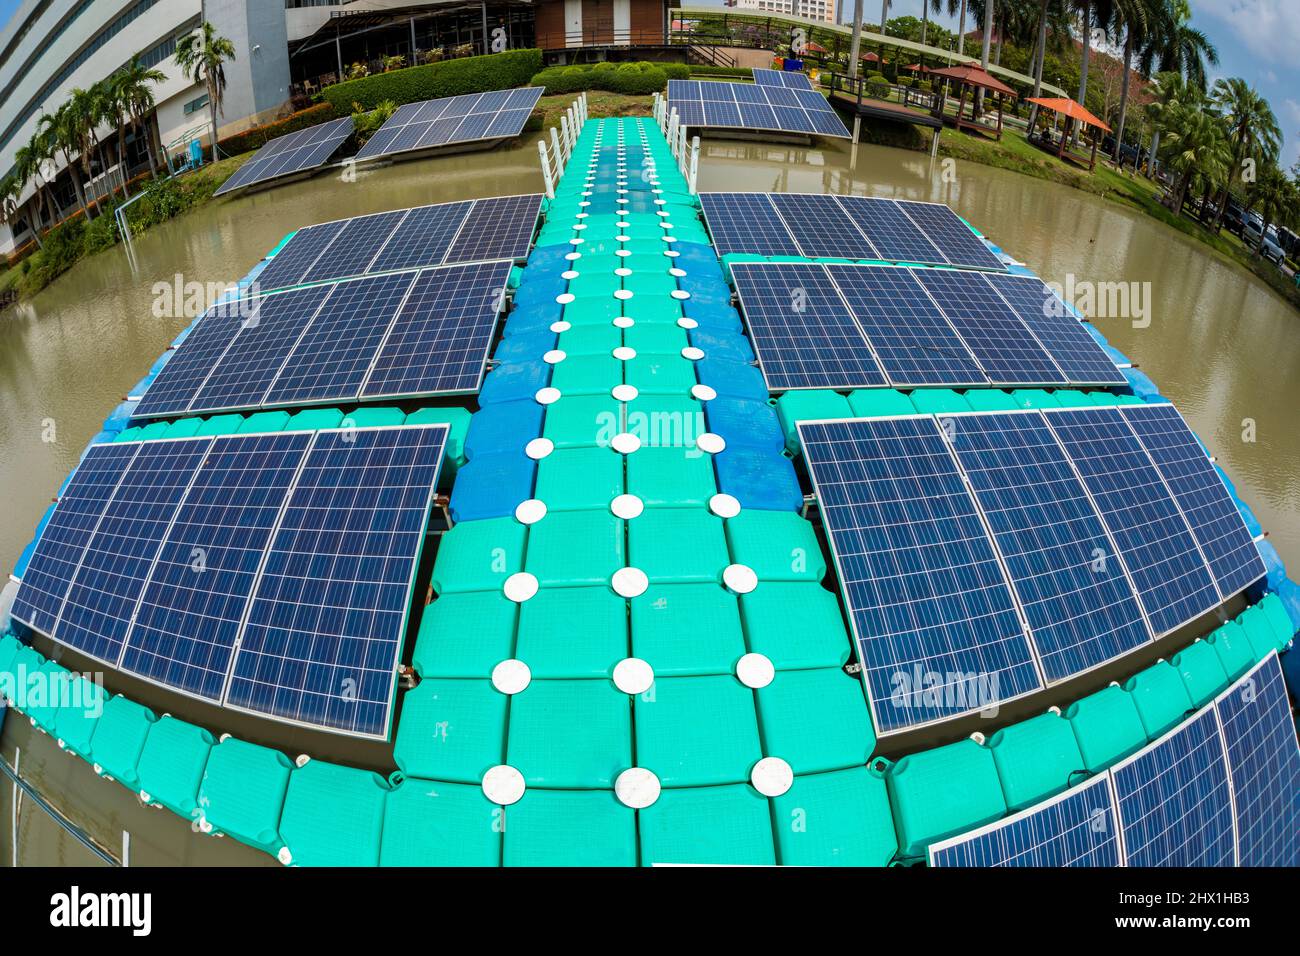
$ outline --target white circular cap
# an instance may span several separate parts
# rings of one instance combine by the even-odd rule
[[[697,384],[691,387],[691,395],[698,400],[703,401],[711,401],[717,397],[716,391],[710,386],[703,384]]]
[[[724,518],[731,518],[737,516],[741,510],[741,506],[737,498],[729,494],[719,493],[712,496],[708,503],[709,510],[715,515]]]
[[[693,361],[699,360],[705,358],[705,353],[697,347],[691,346],[686,346],[681,351],[682,357]]]
[[[621,803],[632,809],[644,809],[654,804],[660,796],[661,784],[656,775],[645,768],[632,767],[619,774],[614,785],[616,796]]]
[[[679,300],[686,300],[690,298],[690,293],[685,290],[679,289],[672,291],[670,294],[672,298]],[[663,237],[667,239],[672,237]]]
[[[697,436],[695,444],[698,449],[709,454],[717,454],[725,450],[726,446],[725,440],[719,435],[709,432],[705,432]]]
[[[638,496],[631,494],[622,494],[613,499],[610,505],[611,512],[620,519],[631,520],[641,515],[644,509],[644,504]]]
[[[623,249],[619,249],[614,251],[616,256],[625,257],[630,256],[633,254],[631,250]]]
[[[670,211],[662,210],[657,210],[656,215],[663,217],[667,217],[671,215]],[[656,202],[660,202],[658,199]]]
[[[621,384],[611,388],[611,394],[614,399],[621,402],[629,402],[637,398],[639,393],[635,386],[628,384]]]
[[[574,245],[580,245],[584,243],[584,239],[575,237],[569,240],[569,244]]]
[[[793,786],[794,774],[790,765],[779,757],[766,757],[759,760],[751,770],[751,783],[760,794],[769,797],[777,797],[786,793]]]
[[[666,229],[664,230],[672,229],[673,225],[666,220],[660,223],[661,228]],[[574,227],[577,228],[583,228],[581,227]]]
[[[677,241],[676,237],[669,235],[661,236],[661,240],[668,243],[673,243]]]
[[[521,692],[527,688],[531,681],[531,671],[527,664],[517,659],[510,659],[499,662],[493,669],[491,677],[494,688],[505,695],[513,695]]]
[[[575,251],[566,254],[564,258],[568,261],[577,261],[582,257],[581,253]]]
[[[698,327],[698,321],[688,317],[683,317],[676,320],[676,325],[681,328],[689,330],[694,329]]]
[[[529,441],[525,448],[525,452],[528,457],[534,460],[540,460],[549,456],[554,450],[554,443],[549,439],[543,437],[539,437]]]
[[[648,587],[648,579],[645,573],[639,569],[631,567],[624,567],[615,572],[611,580],[611,584],[615,592],[624,598],[635,598],[644,593]]]
[[[617,242],[625,243],[631,241],[630,237],[624,234],[620,234],[615,237]]]
[[[539,585],[535,576],[527,572],[516,572],[507,578],[503,587],[506,598],[516,603],[522,603],[530,599],[537,593]]]
[[[687,276],[688,273],[684,270],[679,268],[674,267],[669,269],[669,274],[673,276],[678,278]]]
[[[625,432],[615,435],[611,440],[611,447],[617,452],[624,455],[631,454],[639,450],[641,446],[641,439],[632,433]]]
[[[627,346],[618,346],[612,350],[612,356],[621,361],[627,361],[635,358],[637,353],[634,348]]]
[[[667,201],[662,199],[657,199],[653,202],[659,205],[663,205],[667,203]],[[655,190],[656,193],[662,193],[662,190]]]
[[[583,230],[587,228],[587,225],[584,223],[577,223],[572,227],[576,230]]]
[[[738,564],[732,564],[723,570],[723,583],[728,589],[737,594],[746,594],[752,592],[757,586],[757,577],[754,571],[746,565]]]
[[[561,279],[570,280],[578,278],[580,274],[575,270],[567,270],[561,273]]]
[[[614,274],[621,277],[627,277],[633,275],[633,270],[625,267],[619,267],[614,270]]]
[[[618,316],[612,319],[612,324],[616,327],[622,329],[630,328],[635,325],[635,320],[630,317],[624,316]]]
[[[630,228],[631,223],[624,221],[620,221],[615,223],[616,227],[623,229]]]
[[[562,333],[571,329],[571,323],[565,320],[558,320],[549,326],[549,330],[555,333]]]
[[[613,669],[613,680],[617,688],[624,693],[631,695],[636,695],[644,693],[650,689],[654,681],[654,673],[651,665],[642,659],[632,657],[621,660]]]
[[[557,295],[555,299],[556,303],[564,305],[570,304],[576,300],[576,296],[574,294],[565,292]]]
[[[664,251],[664,255],[671,258],[675,258],[680,257],[681,253],[674,250],[670,249]]]
[[[491,802],[501,806],[509,806],[521,800],[526,788],[524,777],[518,770],[507,765],[499,765],[491,768],[485,773],[481,783],[484,794]]]
[[[543,356],[543,361],[549,364],[557,364],[565,360],[567,356],[564,350],[557,349],[546,352]]]
[[[538,390],[535,395],[535,399],[539,404],[546,405],[553,404],[561,398],[562,394],[559,389],[551,386],[547,386]]]
[[[622,300],[627,300],[633,298],[633,294],[632,290],[620,289],[614,292],[614,298]]]
[[[547,508],[544,502],[539,499],[527,499],[519,504],[515,510],[515,517],[521,524],[532,525],[544,518],[547,512]]]
[[[738,680],[747,687],[754,689],[760,689],[769,685],[775,677],[775,671],[773,663],[765,655],[758,653],[747,653],[737,661],[735,669]]]

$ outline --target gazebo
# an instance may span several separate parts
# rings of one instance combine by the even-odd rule
[[[1077,102],[1063,98],[1031,98],[1025,100],[1066,117],[1067,122],[1057,145],[1056,154],[1059,159],[1066,160],[1066,143],[1071,134],[1071,121],[1093,128],[1091,152],[1087,162],[1090,173],[1095,167],[1098,137],[1096,130],[1111,132],[1110,127]],[[1082,164],[1082,159],[1072,154],[1069,158]]]
[[[974,117],[975,102],[979,89],[997,94],[997,122],[995,139],[1000,140],[1003,126],[1003,102],[1005,97],[1017,95],[1012,89],[974,63],[953,67],[930,70],[930,76],[945,79],[944,93],[939,98],[937,109],[941,120],[946,112],[947,82],[952,81],[960,83],[960,94],[954,125],[959,129],[969,129],[985,133],[988,129]],[[969,119],[963,114],[967,87],[972,88],[972,114]]]

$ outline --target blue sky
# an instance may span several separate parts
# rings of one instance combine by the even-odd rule
[[[1191,0],[1193,23],[1208,35],[1219,51],[1220,63],[1211,77],[1241,76],[1256,87],[1270,102],[1286,138],[1281,159],[1285,168],[1300,159],[1300,68],[1300,13],[1296,0]],[[894,0],[891,15],[921,15],[921,0]],[[0,0],[0,22],[6,23],[20,5],[21,0]],[[864,15],[869,22],[878,19],[880,6],[878,0],[864,0]],[[934,19],[953,29],[957,26],[955,18],[940,16]],[[721,0],[694,0],[700,4],[721,6]]]

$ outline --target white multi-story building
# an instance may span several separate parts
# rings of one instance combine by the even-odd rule
[[[771,13],[790,15],[833,23],[836,18],[835,0],[736,0],[735,5],[736,10],[753,10]]]

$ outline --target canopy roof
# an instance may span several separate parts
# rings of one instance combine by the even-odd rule
[[[1107,132],[1111,132],[1110,127],[1081,105],[1073,100],[1062,98],[1032,98],[1027,98],[1026,102],[1033,103]]]
[[[945,77],[970,85],[987,89],[1009,95],[1016,96],[1015,91],[975,64],[967,64],[929,71],[934,76]]]

